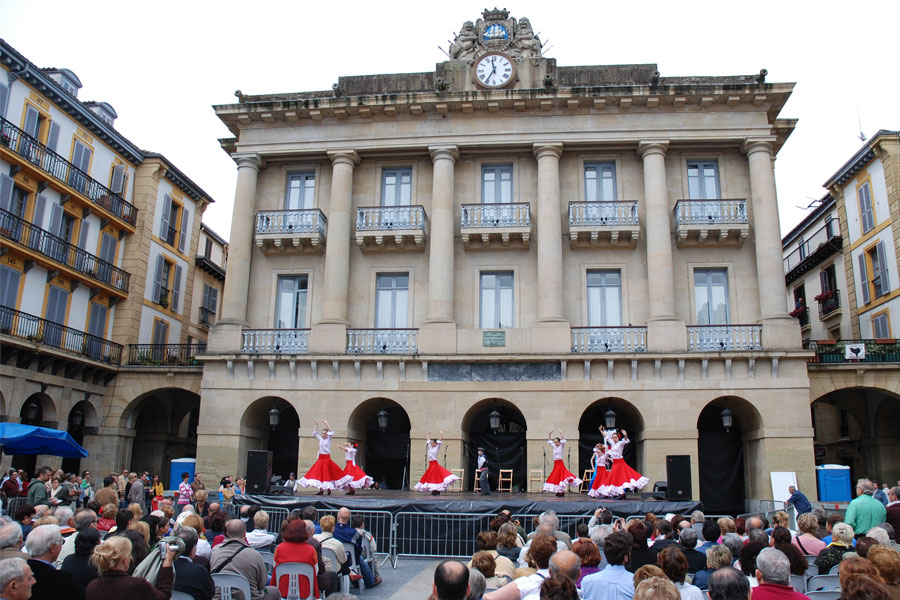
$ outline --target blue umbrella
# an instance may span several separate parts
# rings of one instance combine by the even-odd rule
[[[0,450],[9,455],[34,455],[39,454],[52,455],[69,458],[83,458],[88,457],[88,452],[73,439],[69,433],[59,430],[29,425],[10,423],[0,423]]]

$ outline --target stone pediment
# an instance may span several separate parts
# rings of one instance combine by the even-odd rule
[[[515,59],[522,58],[541,57],[542,42],[534,32],[529,20],[524,17],[518,20],[514,17],[510,17],[507,9],[484,10],[481,17],[474,22],[466,20],[450,47],[451,60],[464,61],[472,60],[488,52],[502,52]]]

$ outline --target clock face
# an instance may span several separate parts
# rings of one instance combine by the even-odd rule
[[[496,88],[502,87],[511,81],[515,72],[515,65],[507,56],[497,53],[491,53],[483,56],[477,63],[475,67],[475,76],[477,81],[485,87]]]

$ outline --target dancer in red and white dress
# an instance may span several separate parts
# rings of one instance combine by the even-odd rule
[[[554,492],[556,496],[563,497],[569,486],[576,487],[582,484],[582,480],[578,478],[566,468],[563,460],[563,456],[566,440],[563,436],[563,431],[559,429],[559,437],[552,438],[552,429],[548,435],[548,442],[553,448],[553,452],[554,466],[548,478],[543,486],[543,491]]]
[[[358,449],[358,445],[354,442],[349,442],[340,447],[345,451],[346,463],[344,474],[352,477],[349,485],[347,495],[353,495],[356,489],[368,488],[372,486],[374,482],[373,478],[369,476],[355,463],[355,459]]]
[[[624,446],[630,442],[627,433],[623,428],[620,439],[619,433],[613,433],[611,440],[613,442],[607,453],[608,457],[612,459],[613,466],[609,472],[600,472],[588,494],[593,497],[616,497],[624,495],[628,491],[633,491],[644,487],[649,483],[649,479],[630,467],[624,460],[623,455]]]
[[[426,433],[427,440],[426,444],[428,460],[428,467],[419,482],[415,486],[415,490],[423,492],[431,492],[431,495],[439,495],[441,491],[448,489],[459,477],[440,465],[437,458],[442,440],[443,431],[440,432],[440,437],[436,440],[430,439],[430,431]]]
[[[315,487],[319,489],[318,495],[322,495],[327,489],[328,495],[333,490],[346,488],[352,479],[352,475],[347,475],[331,458],[331,444],[334,433],[326,421],[323,421],[324,427],[322,435],[318,430],[318,423],[316,420],[313,436],[317,438],[319,445],[318,458],[303,478],[298,479],[298,485],[305,487]]]

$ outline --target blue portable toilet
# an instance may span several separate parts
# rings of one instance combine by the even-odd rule
[[[819,500],[823,502],[847,502],[852,500],[852,494],[850,478],[850,467],[848,466],[833,464],[827,464],[816,467]]]
[[[182,480],[182,473],[189,472],[189,482],[193,481],[196,470],[196,458],[178,458],[170,460],[170,467],[169,480],[167,489],[172,490],[177,490]]]

